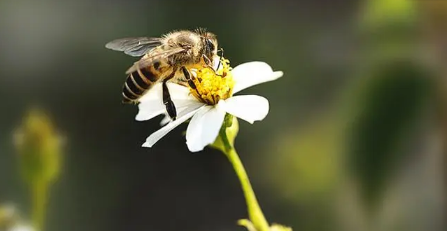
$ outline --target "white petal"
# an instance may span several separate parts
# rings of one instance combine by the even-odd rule
[[[147,138],[145,143],[141,146],[146,147],[152,147],[155,143],[172,130],[179,125],[184,122],[188,119],[192,117],[200,108],[195,110],[190,111],[184,115],[171,122],[157,131],[152,134]]]
[[[163,105],[161,96],[162,94],[162,89],[161,84],[156,84],[147,93],[140,98],[140,102],[138,105],[139,110],[137,115],[136,116],[136,120],[138,121],[142,121],[151,119],[165,112],[165,106]]]
[[[283,71],[273,71],[272,69],[267,63],[258,61],[253,61],[236,66],[232,71],[235,82],[233,93],[236,93],[251,86],[262,83],[275,80],[283,76]]]
[[[219,56],[214,56],[212,61],[213,69],[217,71],[219,67],[220,70],[223,67],[220,62],[221,62],[221,57]]]
[[[147,92],[139,99],[139,102],[156,101],[160,101],[162,98],[162,85],[161,83],[157,83]]]
[[[11,231],[34,231],[34,228],[30,227],[32,226],[22,224],[18,224],[9,229]]]
[[[173,101],[176,107],[178,117],[182,116],[183,114],[187,113],[192,110],[194,110],[204,105],[206,105],[205,104],[196,100],[180,100],[182,101],[177,100],[175,101]]]
[[[170,121],[171,123],[171,118],[166,114],[165,113],[164,117],[160,122],[160,126],[163,126],[169,123]]]
[[[158,83],[140,99],[140,103],[138,105],[139,111],[136,117],[137,121],[149,120],[161,114],[166,113],[166,108],[163,102],[162,91],[162,87],[161,83]],[[172,83],[168,83],[168,87],[171,98],[176,108],[178,117],[179,117],[185,114],[184,111],[188,112],[199,107],[204,104],[197,100],[191,95],[188,88],[177,84]]]
[[[176,100],[180,100],[184,99],[188,100],[193,98],[192,94],[191,96],[189,88],[175,83],[168,82],[167,85],[168,88],[170,93],[171,98],[173,101]]]
[[[197,152],[203,150],[205,146],[206,146],[214,142],[218,134],[223,122],[225,116],[225,112],[217,107],[207,106],[200,109],[194,116],[190,122],[187,129],[186,137],[188,149],[192,152]]]
[[[181,104],[178,100],[176,104],[176,102],[174,102],[176,107],[177,113],[177,117],[181,117],[190,112],[197,109],[202,106],[204,106],[204,104],[200,102],[196,101],[187,101],[189,102],[183,101],[183,104]],[[160,126],[163,126],[167,124],[172,121],[168,114],[164,112],[164,116],[162,120],[160,122]],[[180,108],[179,106],[180,104]]]
[[[172,101],[173,101],[176,108],[178,117],[179,117],[187,113],[192,110],[194,110],[204,105],[205,104],[199,101],[190,93],[190,89],[181,85],[173,83],[168,83],[168,86]]]
[[[254,95],[244,95],[240,96],[235,96],[227,99],[224,104],[218,105],[221,107],[227,112],[250,123],[254,123],[254,121],[259,121],[264,119],[268,113],[269,109],[269,103],[267,99],[263,97]]]
[[[135,119],[138,121],[142,121],[151,119],[161,114],[165,113],[165,109],[166,110],[164,105],[155,101],[151,102],[146,101],[145,103],[140,103],[138,106],[139,109],[138,114],[137,114]]]
[[[188,100],[194,98],[192,97],[194,96],[190,95],[190,91],[189,88],[175,83],[168,82],[167,85],[172,100],[180,100],[184,99]],[[154,101],[159,101],[162,103],[163,96],[162,95],[162,83],[156,83],[152,88],[139,99],[139,102]]]

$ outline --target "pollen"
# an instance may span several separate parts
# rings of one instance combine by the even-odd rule
[[[222,58],[220,60],[220,64],[218,69],[216,70],[211,67],[205,65],[197,66],[192,71],[193,75],[192,79],[196,87],[195,89],[191,88],[190,90],[191,94],[195,96],[198,100],[203,102],[209,105],[214,105],[218,103],[222,99],[226,99],[232,96],[233,89],[234,85],[234,81],[233,77],[231,73],[231,68],[229,64],[229,60]]]

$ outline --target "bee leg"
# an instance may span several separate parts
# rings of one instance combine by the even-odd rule
[[[173,121],[176,120],[177,114],[175,106],[171,98],[169,90],[167,86],[167,81],[174,77],[176,70],[173,70],[173,71],[168,77],[163,80],[162,85],[163,104],[165,105],[166,109],[167,112],[169,116]]]
[[[185,66],[181,66],[183,67],[181,68],[185,78],[187,80],[188,84],[190,87],[190,88],[194,89],[199,96],[200,96],[199,90],[197,88],[193,80],[192,80],[190,72],[189,72]]]
[[[167,82],[165,79],[162,83],[163,91],[163,102],[166,108],[166,110],[169,116],[172,120],[176,120],[176,118],[177,114],[175,106],[172,100],[171,99],[169,91],[167,87]]]
[[[187,81],[189,86],[193,89],[197,91],[196,85],[195,84],[191,78],[191,76],[189,72],[185,66],[182,66],[181,68],[185,78],[186,78]]]
[[[219,70],[221,63],[220,59],[219,62],[219,63],[216,70]]]
[[[224,52],[223,48],[220,48],[219,51],[221,51],[221,57],[224,57]],[[217,69],[218,71],[219,69],[221,64],[221,60],[219,58],[219,63]]]
[[[204,53],[202,56],[206,65],[208,66],[212,66],[212,62]]]
[[[213,64],[212,62],[207,56],[203,55],[205,63],[207,67],[214,71],[214,73],[218,76],[223,77],[225,76],[217,74],[215,69],[214,69],[212,64]],[[219,64],[217,70],[219,69],[221,62],[220,58],[219,60]]]

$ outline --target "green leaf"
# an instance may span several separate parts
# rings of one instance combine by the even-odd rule
[[[431,74],[424,68],[411,61],[402,61],[382,65],[375,68],[372,75],[354,97],[356,102],[354,106],[354,119],[348,131],[348,157],[350,169],[361,187],[361,195],[370,209],[374,208],[382,194],[388,178],[409,154],[403,151],[402,147],[409,144],[409,139],[414,130],[412,130],[427,103],[433,88]]]

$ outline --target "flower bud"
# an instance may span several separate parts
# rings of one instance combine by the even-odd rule
[[[25,118],[22,125],[15,134],[15,144],[18,155],[19,165],[21,173],[25,181],[30,184],[38,182],[52,182],[58,175],[60,166],[60,140],[48,116],[40,110],[32,110]]]
[[[259,231],[261,230],[257,230],[251,221],[247,219],[240,219],[238,222],[238,223],[240,226],[244,226],[249,231]],[[268,229],[268,231],[292,231],[292,228],[288,227],[279,224],[273,223]]]

